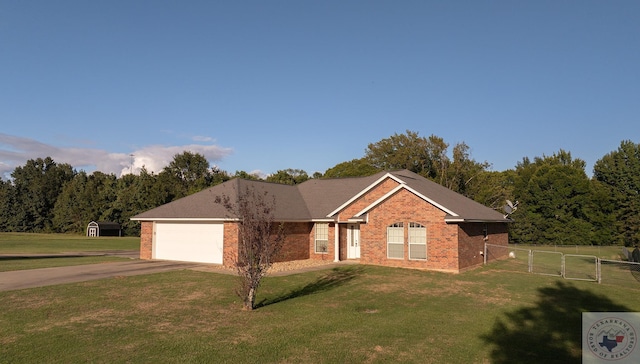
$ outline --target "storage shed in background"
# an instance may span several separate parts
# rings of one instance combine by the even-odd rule
[[[96,237],[113,236],[122,237],[122,232],[121,225],[117,223],[113,222],[100,221],[98,222],[93,221],[88,224],[87,231],[87,237]]]

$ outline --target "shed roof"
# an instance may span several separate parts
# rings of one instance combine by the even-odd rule
[[[121,226],[120,224],[116,222],[102,221],[92,221],[87,225],[97,225],[102,231],[102,229],[107,230],[118,230],[122,227]]]

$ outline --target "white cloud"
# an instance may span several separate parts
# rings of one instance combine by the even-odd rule
[[[68,148],[54,146],[42,143],[32,139],[0,133],[0,176],[6,179],[15,168],[23,165],[30,159],[50,157],[57,163],[67,163],[80,170],[85,170],[89,172],[96,170],[106,173],[112,173],[118,176],[132,172],[138,174],[143,166],[150,172],[158,173],[173,160],[174,156],[185,151],[202,154],[209,162],[220,161],[232,153],[232,149],[213,145],[194,144],[179,146],[173,146],[153,145],[139,148],[128,153],[115,153],[100,149],[82,148]]]
[[[192,139],[197,142],[213,142],[215,141],[212,137],[204,136],[196,136],[192,137]]]

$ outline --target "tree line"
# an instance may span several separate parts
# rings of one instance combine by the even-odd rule
[[[506,200],[518,201],[518,208],[511,214],[510,239],[515,243],[598,245],[619,245],[632,246],[640,243],[640,145],[629,141],[622,141],[618,149],[607,154],[595,163],[592,177],[587,176],[585,161],[571,156],[571,152],[560,150],[551,156],[525,157],[514,168],[503,171],[492,171],[490,163],[476,161],[471,157],[469,145],[460,142],[452,147],[441,138],[434,135],[425,138],[412,130],[368,144],[363,157],[340,163],[322,173],[317,172],[310,176],[302,169],[282,169],[263,179],[270,182],[294,185],[312,178],[328,178],[366,176],[385,170],[408,169],[494,209],[502,211]],[[112,221],[120,223],[127,235],[139,235],[139,223],[128,220],[134,215],[236,177],[260,180],[259,176],[241,170],[232,174],[211,166],[203,155],[185,151],[174,156],[173,160],[157,174],[144,169],[137,175],[129,174],[118,177],[98,171],[91,173],[76,171],[69,164],[56,162],[49,157],[32,160],[12,172],[10,181],[0,181],[0,231],[83,233],[89,221]]]

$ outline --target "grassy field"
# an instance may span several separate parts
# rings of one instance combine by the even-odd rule
[[[246,313],[234,293],[236,277],[219,274],[187,270],[133,277],[126,277],[0,293],[0,362],[99,363],[255,363],[377,363],[394,362],[417,363],[579,363],[581,351],[581,311],[640,311],[640,287],[620,287],[484,268],[456,275],[350,264],[336,269],[266,279],[258,294],[259,309]]]
[[[117,261],[127,258],[108,256],[71,257],[56,257],[48,254],[57,254],[92,251],[97,252],[112,250],[139,250],[139,237],[95,237],[91,238],[79,235],[55,234],[9,233],[0,233],[0,254],[44,254],[44,256],[32,257],[0,257],[0,272],[9,271],[89,264]]]
[[[82,235],[60,234],[9,233],[3,233],[0,233],[0,254],[33,254],[37,253],[41,254],[87,251],[122,250],[132,250],[139,249],[140,237],[94,237],[90,238]]]
[[[150,363],[396,363],[581,363],[581,313],[588,311],[640,311],[640,284],[635,281],[624,287],[505,270],[514,260],[496,263],[457,275],[361,265],[350,265],[328,270],[265,279],[258,293],[259,308],[252,312],[244,312],[235,293],[236,277],[217,273],[187,270],[4,292],[0,293],[0,363]],[[96,244],[97,240],[70,236],[15,236],[0,234],[0,253],[37,239],[44,249],[55,247],[67,251]],[[98,243],[105,247],[118,238]]]

